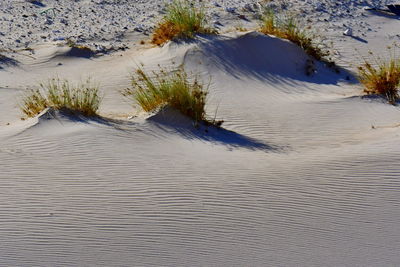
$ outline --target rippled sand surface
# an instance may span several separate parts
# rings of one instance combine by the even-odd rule
[[[37,138],[38,133],[33,129],[2,143],[1,198],[0,248],[2,265],[77,265],[138,266],[142,265],[183,266],[252,266],[275,265],[391,265],[397,262],[399,206],[399,166],[400,154],[392,142],[373,142],[367,145],[350,145],[345,148],[317,149],[303,154],[254,150],[243,148],[230,150],[224,145],[210,143],[193,137],[185,138],[161,131],[155,125],[127,126],[122,130],[109,126],[88,124],[78,128],[71,122],[50,121],[51,127],[64,127],[65,134],[53,135],[47,131]]]

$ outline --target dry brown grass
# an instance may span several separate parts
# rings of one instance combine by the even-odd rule
[[[370,55],[374,58],[371,60],[364,59],[364,63],[358,67],[358,79],[364,87],[364,92],[368,94],[372,94],[381,95],[385,97],[391,104],[395,104],[399,97],[398,91],[400,86],[400,58],[396,56],[394,50],[391,54],[389,59],[385,60],[378,58],[373,57],[373,55],[370,51]]]
[[[181,31],[176,25],[171,22],[167,21],[164,22],[159,24],[155,30],[153,34],[152,41],[151,40],[152,43],[157,45],[161,45],[179,36],[179,34]]]
[[[222,124],[222,121],[211,120],[207,118],[205,108],[207,99],[208,91],[202,83],[195,77],[191,80],[188,74],[181,68],[172,72],[167,71],[161,68],[158,72],[153,72],[151,76],[142,69],[137,69],[132,78],[132,88],[125,89],[122,94],[141,106],[144,111],[149,112],[156,110],[161,107],[167,105],[172,107],[194,120],[196,123],[200,122],[204,122],[219,126]]]
[[[293,17],[287,16],[282,18],[278,18],[273,11],[269,10],[264,16],[260,31],[265,34],[273,35],[283,39],[286,39],[294,43],[300,47],[309,55],[313,57],[317,60],[324,60],[325,57],[329,55],[329,52],[322,48],[321,44],[317,42],[318,36],[306,30],[300,28],[299,23]]]
[[[75,48],[81,50],[93,52],[93,50],[87,46],[83,45],[80,45],[76,43],[70,39],[68,39],[66,43],[67,46],[71,48]]]
[[[46,98],[42,93],[41,91],[37,89],[38,90],[31,90],[24,96],[21,105],[20,103],[20,107],[23,113],[29,117],[33,117],[37,115],[44,110],[49,106],[48,102]]]
[[[216,33],[216,31],[206,26],[206,19],[204,7],[196,8],[194,1],[182,0],[174,0],[167,8],[167,13],[163,19],[158,25],[155,30],[152,37],[152,44],[161,45],[171,40],[189,38],[194,38],[195,34],[209,34]]]
[[[29,117],[34,117],[47,108],[51,107],[57,110],[66,109],[85,116],[96,116],[101,100],[98,90],[98,86],[92,84],[90,79],[78,85],[74,85],[66,80],[62,80],[58,78],[54,78],[44,83],[40,84],[40,89],[31,90],[24,95],[20,105],[22,112]]]

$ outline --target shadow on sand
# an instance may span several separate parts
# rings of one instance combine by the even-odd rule
[[[372,14],[378,16],[387,18],[392,19],[396,19],[397,21],[400,17],[400,15],[397,15],[393,13],[389,10],[375,9],[369,9],[371,10],[366,10],[368,11]]]
[[[140,123],[122,120],[116,120],[99,116],[86,117],[76,112],[67,109],[57,110],[49,108],[38,115],[39,123],[35,124],[21,132],[18,135],[30,129],[36,128],[49,121],[56,121],[61,125],[72,122],[75,123],[92,124],[96,124],[110,127],[116,130],[124,132],[124,136],[134,134],[137,132],[148,132],[149,135],[159,136],[159,131],[174,135],[178,135],[189,140],[198,140],[226,146],[229,148],[243,148],[253,150],[259,150],[267,152],[276,152],[283,151],[285,147],[267,144],[261,141],[219,127],[207,125],[203,123],[196,127],[191,119],[183,115],[179,112],[169,107],[165,107],[155,114],[146,119],[146,124],[151,126],[150,131]]]
[[[351,38],[360,42],[367,43],[368,43],[368,41],[360,37],[356,36],[350,36]]]
[[[46,7],[46,5],[41,2],[42,1],[32,0],[28,0],[28,2],[39,7]]]
[[[78,112],[72,111],[74,110],[66,109],[56,110],[52,108],[48,108],[48,109],[44,111],[38,115],[39,124],[51,120],[57,120],[61,124],[68,121],[70,122],[74,122],[88,124],[93,124],[93,123],[110,127],[120,131],[129,131],[130,126],[135,125],[136,123],[128,121],[123,120],[119,120],[103,117],[99,115],[87,117]]]
[[[208,36],[200,38],[198,45],[195,49],[190,49],[185,56],[185,62],[204,62],[206,64],[222,70],[237,78],[242,77],[251,77],[272,82],[278,82],[289,79],[294,80],[320,84],[335,84],[346,79],[346,77],[353,77],[352,73],[340,68],[330,68],[327,63],[311,60],[316,72],[309,77],[306,73],[307,66],[310,62],[310,57],[298,46],[288,41],[256,32],[251,32],[239,37],[235,38],[220,36]]]
[[[85,58],[88,59],[93,57],[97,54],[89,48],[87,47],[71,47],[71,49],[66,53],[62,56],[73,57]]]
[[[267,152],[278,152],[284,150],[284,147],[267,144],[263,142],[220,127],[218,127],[201,123],[197,126],[195,126],[193,121],[172,108],[166,107],[147,119],[147,122],[161,130],[170,133],[179,135],[186,139],[193,140],[199,140],[214,143],[232,148],[243,148],[253,150],[261,150]]]
[[[3,67],[2,65],[9,67],[10,66],[16,66],[20,63],[18,61],[12,58],[10,58],[6,56],[0,54],[0,70],[4,68]]]

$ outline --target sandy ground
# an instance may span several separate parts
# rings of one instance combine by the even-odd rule
[[[255,32],[259,3],[255,1],[208,1],[210,22],[220,26],[221,35],[209,37],[203,36],[190,43],[170,43],[160,48],[147,43],[152,29],[162,14],[165,5],[160,1],[44,1],[40,3],[1,1],[0,43],[7,58],[0,66],[0,266],[396,266],[400,264],[398,249],[400,245],[400,195],[399,108],[377,97],[362,97],[362,90],[352,73],[368,50],[384,55],[386,46],[399,40],[399,17],[363,10],[367,6],[384,5],[384,1],[328,1],[274,1],[271,7],[281,11],[303,14],[318,31],[325,36],[342,71],[337,74],[320,62],[316,64],[317,72],[312,76],[305,75],[304,67],[307,57],[301,49],[287,41]],[[197,73],[207,82],[211,78],[208,112],[226,121],[221,129],[194,128],[190,120],[169,109],[146,115],[122,97],[118,91],[129,86],[130,73],[142,62],[147,70],[157,69],[157,65],[184,64],[186,70]],[[50,111],[32,119],[22,120],[18,102],[23,91],[55,75],[77,81],[89,76],[100,83],[104,99],[100,111],[101,119],[88,120]],[[68,38],[98,50],[98,56],[89,58],[73,56],[65,43]],[[49,7],[56,7],[56,18],[39,13]],[[354,37],[341,34],[348,26],[354,30]],[[234,30],[239,27],[250,29],[244,32]]]

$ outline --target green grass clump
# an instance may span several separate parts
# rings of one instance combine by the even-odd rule
[[[317,42],[318,36],[304,29],[301,29],[297,20],[290,16],[279,18],[276,15],[273,11],[269,10],[265,14],[263,18],[260,30],[262,33],[276,36],[283,39],[286,39],[294,43],[303,49],[308,55],[313,57],[317,60],[322,60],[329,55],[329,52],[324,50],[321,46],[321,44]]]
[[[391,104],[395,104],[399,97],[398,91],[400,87],[400,58],[396,56],[394,52],[393,52],[388,60],[384,60],[380,58],[373,58],[374,64],[372,64],[366,59],[364,59],[364,63],[358,67],[358,79],[364,87],[364,92],[368,94],[375,94],[384,96]],[[369,54],[373,55],[372,52]]]
[[[223,121],[208,120],[206,114],[205,109],[208,92],[208,90],[204,89],[204,85],[198,81],[197,76],[193,79],[189,79],[188,74],[181,68],[173,72],[167,72],[164,68],[157,72],[153,72],[152,78],[142,68],[137,69],[132,78],[132,88],[125,89],[122,94],[140,105],[145,112],[150,112],[167,105],[172,107],[194,120],[196,123],[200,122],[204,122],[220,126]]]
[[[158,25],[155,30],[152,37],[152,44],[161,45],[167,42],[167,41],[179,38],[194,38],[195,34],[201,33],[208,34],[216,33],[217,31],[206,26],[206,17],[204,7],[196,7],[194,1],[182,0],[174,0],[167,8],[167,13]]]
[[[40,84],[40,89],[33,89],[24,95],[20,105],[22,112],[29,117],[34,117],[45,109],[50,107],[57,110],[66,109],[80,114],[86,116],[96,116],[101,101],[98,86],[92,84],[89,78],[86,82],[75,85],[66,80],[62,80],[58,78],[53,78],[46,82]]]

